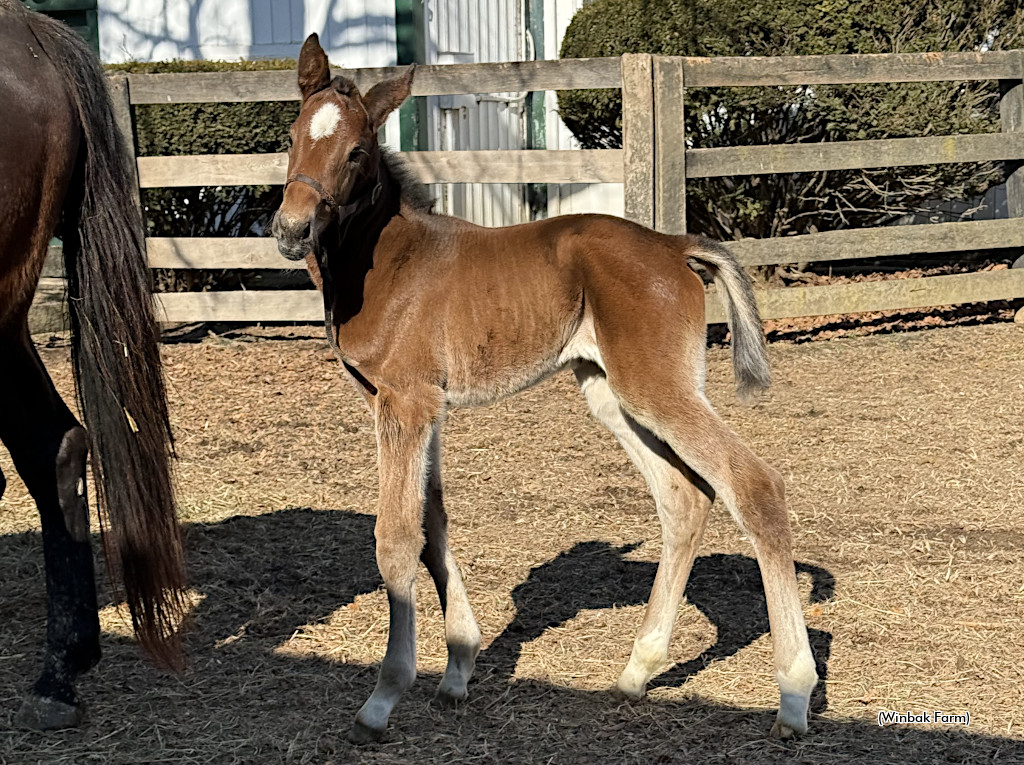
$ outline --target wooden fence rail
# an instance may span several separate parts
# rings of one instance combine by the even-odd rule
[[[623,146],[621,150],[408,152],[404,156],[425,183],[624,183],[626,217],[669,233],[685,233],[686,179],[963,162],[1008,161],[1024,168],[1024,59],[1020,50],[972,53],[847,55],[773,58],[746,57],[700,58],[629,54],[624,57],[418,67],[412,93],[418,96],[620,87],[623,101]],[[994,79],[1001,83],[1001,133],[822,143],[687,149],[684,122],[685,88],[778,86]],[[1024,248],[1024,169],[1015,169],[1007,182],[1009,219],[846,230],[770,239],[745,239],[728,245],[744,264],[752,266],[996,248]],[[758,296],[765,319],[910,308],[1024,298],[1024,272],[1015,270],[853,284],[762,290]],[[113,75],[112,89],[122,130],[131,131],[133,109],[138,105],[298,100],[294,71]],[[241,291],[160,294],[157,302],[166,322],[234,321],[320,321],[322,311],[318,296],[312,291]],[[287,170],[285,154],[137,157],[139,188],[282,184]],[[273,239],[172,237],[147,239],[150,267],[184,269],[294,269],[296,265],[278,256]],[[401,68],[335,70],[354,78],[362,89]],[[717,298],[709,296],[708,322],[724,320]]]
[[[501,183],[598,183],[623,181],[622,151],[616,150],[520,150],[478,150],[474,151],[428,151],[406,152],[403,157],[424,183],[455,183],[478,182]],[[137,158],[141,188],[242,185],[279,185],[284,183],[287,166],[287,154],[257,154],[253,155],[198,155]],[[1024,133],[1020,141],[1024,146]]]

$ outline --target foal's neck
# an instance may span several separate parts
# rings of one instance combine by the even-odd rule
[[[330,255],[336,257],[339,265],[344,261],[351,265],[364,265],[368,268],[372,266],[373,252],[382,232],[394,216],[398,214],[401,206],[401,188],[380,153],[376,154],[376,169],[367,175],[369,181],[359,190],[358,195],[375,194],[374,188],[379,182],[380,188],[375,201],[362,210],[337,223],[337,231],[335,252]]]
[[[370,174],[368,184],[360,188],[356,194],[373,194],[378,180],[381,186],[376,202],[343,220],[333,224],[330,234],[322,244],[323,251],[319,262],[326,266],[327,273],[321,268],[325,298],[329,303],[330,315],[335,323],[343,324],[359,312],[362,306],[364,282],[367,274],[373,267],[374,252],[383,231],[401,209],[402,188],[381,155],[377,154],[377,169]]]

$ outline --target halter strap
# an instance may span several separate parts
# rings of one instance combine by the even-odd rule
[[[344,220],[378,201],[382,188],[382,182],[378,168],[376,183],[372,190],[346,205],[339,205],[333,196],[323,186],[316,178],[300,173],[294,174],[287,179],[284,189],[294,182],[300,182],[310,187],[318,193],[323,203],[332,208],[336,209],[340,220]]]
[[[310,176],[300,173],[296,173],[288,178],[285,185],[285,190],[293,182],[300,182],[314,189],[319,195],[324,203],[329,207],[337,208],[338,206],[333,196],[325,190],[321,183],[316,179]]]

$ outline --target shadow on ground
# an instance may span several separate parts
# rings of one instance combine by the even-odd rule
[[[429,702],[439,677],[422,675],[396,712],[389,742],[355,751],[344,739],[349,722],[375,681],[375,667],[274,652],[302,626],[319,621],[380,585],[373,556],[372,517],[345,511],[290,510],[254,517],[236,517],[214,525],[193,525],[187,530],[192,584],[203,595],[187,642],[192,664],[185,676],[161,676],[141,662],[131,642],[106,636],[104,663],[80,684],[90,708],[90,722],[80,730],[43,735],[4,728],[37,668],[46,611],[37,534],[0,536],[0,762],[81,762],[87,755],[108,763],[165,761],[223,763],[262,762],[598,762],[896,762],[901,763],[1022,761],[1024,742],[957,731],[883,728],[860,721],[814,720],[811,734],[799,742],[784,744],[765,739],[775,712],[727,707],[700,699],[622,703],[603,693],[583,692],[533,681],[508,684],[523,645],[584,610],[645,602],[654,576],[655,564],[626,559],[631,548],[584,542],[535,569],[513,592],[518,615],[480,658],[481,679],[471,685],[471,700],[459,710],[437,710]],[[767,631],[768,623],[756,561],[740,555],[713,555],[697,559],[686,597],[716,625],[719,641],[705,652],[660,676],[655,685],[680,685],[710,662],[732,655]],[[835,590],[832,577],[822,568],[798,566],[813,579],[812,601],[827,600]],[[824,677],[831,636],[818,631],[812,637]],[[826,706],[823,693],[814,702],[818,712]]]
[[[539,637],[548,628],[567,623],[584,610],[646,604],[654,580],[657,563],[626,559],[633,546],[616,547],[604,542],[584,542],[531,571],[529,578],[512,591],[518,615],[480,657],[481,668],[491,667],[501,677],[512,676],[523,645]],[[717,630],[717,642],[695,658],[677,665],[652,681],[651,687],[678,686],[712,662],[731,656],[769,632],[768,615],[757,561],[747,556],[715,554],[696,558],[686,589],[686,599],[707,617]],[[834,595],[834,578],[823,568],[797,563],[797,571],[812,576],[811,602],[824,602]],[[811,644],[817,659],[819,678],[826,679],[831,642],[831,634],[811,629]],[[825,683],[820,683],[811,708],[821,713],[826,708]]]

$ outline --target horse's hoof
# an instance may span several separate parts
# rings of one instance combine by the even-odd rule
[[[456,708],[463,704],[468,697],[468,692],[464,690],[460,692],[455,691],[442,685],[437,691],[433,699],[433,703],[438,706],[445,708]]]
[[[789,740],[794,739],[806,731],[806,725],[800,730],[777,719],[774,724],[770,733],[771,737],[782,740]]]
[[[371,728],[356,720],[349,734],[349,740],[353,743],[358,745],[378,742],[382,740],[386,732],[386,727],[379,729]]]
[[[50,698],[30,695],[26,698],[14,719],[14,724],[19,727],[36,730],[52,730],[76,727],[81,724],[85,716],[83,707],[79,705],[73,705]]]
[[[646,694],[646,688],[644,685],[638,690],[630,688],[624,688],[620,685],[616,684],[609,689],[611,696],[618,701],[633,702],[638,702],[645,698]]]

